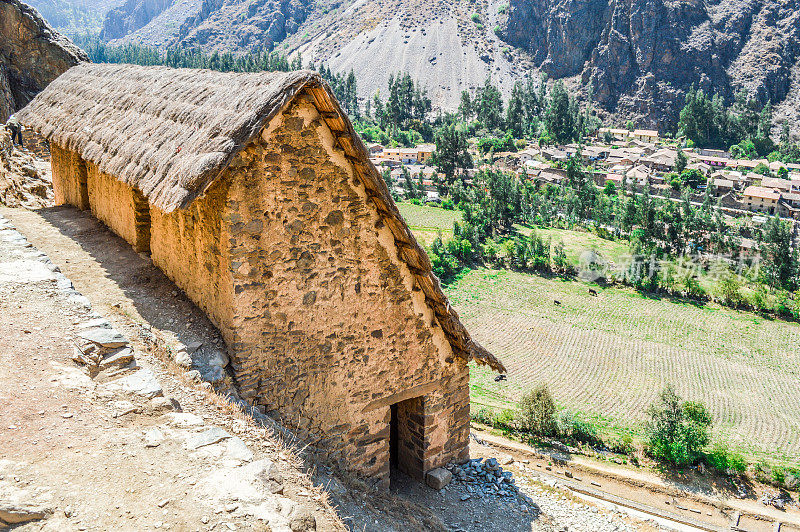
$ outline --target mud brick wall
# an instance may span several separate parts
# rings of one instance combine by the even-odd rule
[[[106,225],[115,233],[130,243],[137,252],[149,251],[149,232],[142,231],[142,225],[137,217],[137,204],[139,200],[140,193],[128,185],[107,174],[100,172],[97,166],[90,162],[86,163],[89,202],[92,214]]]
[[[411,390],[425,396],[422,463],[426,470],[466,456],[468,437],[468,371],[465,361],[454,356],[421,291],[415,290],[409,269],[399,260],[390,230],[384,226],[341,151],[334,147],[334,138],[311,103],[302,97],[271,122],[257,141],[234,160],[224,222],[230,235],[231,271],[234,287],[232,361],[243,393],[296,431],[304,441],[366,476],[388,477],[390,399]]]
[[[53,187],[56,205],[72,205],[84,210],[89,209],[89,202],[85,184],[87,171],[86,166],[78,154],[53,144],[51,162]]]
[[[229,238],[222,223],[230,179],[223,177],[215,183],[203,197],[196,200],[187,208],[167,214],[154,207],[150,206],[151,256],[153,262],[201,308],[205,311],[211,320],[220,330],[229,346],[232,341],[233,290],[228,249]]]

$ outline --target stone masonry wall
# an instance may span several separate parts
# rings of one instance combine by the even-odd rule
[[[233,340],[232,327],[233,283],[230,272],[230,262],[228,250],[228,237],[222,222],[228,191],[229,179],[223,177],[215,183],[204,196],[194,201],[188,208],[167,214],[154,207],[150,206],[151,228],[151,259],[171,279],[203,310],[220,330],[229,346]]]
[[[56,205],[72,205],[84,210],[89,209],[88,196],[84,193],[82,194],[80,182],[86,182],[86,166],[82,164],[81,158],[74,152],[64,149],[54,143],[51,148],[51,157],[52,179]]]
[[[454,356],[421,291],[413,289],[413,280],[405,264],[399,261],[390,230],[384,226],[334,139],[306,95],[300,95],[290,109],[272,121],[257,142],[241,152],[228,171],[232,174],[224,221],[230,234],[231,272],[234,287],[232,361],[243,394],[289,425],[307,442],[363,475],[388,480],[390,404],[417,396],[425,396],[422,462],[425,471],[467,455],[469,398],[467,363]]]
[[[141,226],[137,218],[137,191],[128,185],[107,174],[100,172],[95,164],[88,162],[86,164],[89,202],[92,214],[106,225],[115,233],[130,243],[137,252],[149,251],[149,234],[143,234]]]

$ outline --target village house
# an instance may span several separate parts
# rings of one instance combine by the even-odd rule
[[[728,179],[718,178],[713,178],[713,190],[716,195],[720,196],[728,193],[732,191],[734,186],[734,182]]]
[[[771,189],[758,186],[748,186],[743,193],[743,202],[747,209],[753,211],[774,214],[781,198],[781,194]]]
[[[655,143],[659,141],[659,137],[658,131],[641,129],[636,129],[631,133],[630,137],[636,140],[643,142],[650,143]]]
[[[655,152],[645,157],[640,160],[641,163],[656,171],[667,172],[674,170],[677,153],[675,150],[663,149]]]
[[[611,137],[615,141],[620,142],[624,142],[628,140],[630,133],[630,131],[626,129],[614,128],[598,128],[598,138],[603,141],[607,135]]]
[[[140,252],[144,252],[209,316],[225,338],[231,360],[230,370],[243,398],[284,423],[311,451],[380,486],[388,486],[391,464],[420,480],[431,470],[469,457],[469,361],[505,371],[500,361],[472,340],[443,293],[426,254],[413,237],[350,122],[319,75],[309,71],[262,73],[223,73],[200,70],[85,63],[72,68],[48,86],[19,115],[22,121],[50,141],[52,153],[53,184],[57,203],[88,210]]]

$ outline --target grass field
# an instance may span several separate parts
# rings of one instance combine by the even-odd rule
[[[624,433],[640,434],[646,409],[668,382],[685,398],[704,401],[714,414],[715,436],[751,459],[766,459],[786,465],[800,464],[800,325],[709,304],[702,305],[664,298],[648,298],[631,289],[609,288],[592,298],[584,283],[509,271],[480,268],[470,270],[444,290],[474,338],[502,359],[508,369],[508,380],[494,383],[494,374],[478,366],[472,369],[471,394],[474,407],[511,408],[526,390],[542,381],[548,383],[558,403],[590,419],[608,435]],[[418,239],[429,243],[440,229],[446,239],[459,212],[401,203],[400,208]],[[594,248],[607,258],[616,260],[627,252],[627,244],[603,240],[590,233],[551,229],[537,229],[543,236],[563,240],[568,257],[575,262],[583,249]],[[560,308],[553,305],[554,298],[562,302]]]
[[[512,407],[523,392],[537,383],[547,382],[559,404],[587,415],[610,433],[637,432],[645,411],[665,384],[672,383],[684,398],[704,401],[713,413],[717,437],[752,458],[797,464],[800,454],[800,325],[768,320],[751,313],[728,310],[713,305],[699,306],[661,299],[648,299],[631,290],[615,288],[603,290],[597,298],[590,296],[583,283],[505,271],[473,269],[445,290],[474,338],[502,359],[509,370],[507,382],[494,383],[492,374],[480,368],[473,369],[472,396],[475,406]],[[563,302],[559,308],[553,305],[554,298]]]
[[[461,211],[455,210],[446,210],[441,208],[410,204],[409,201],[397,204],[400,211],[407,223],[418,240],[426,245],[430,245],[435,238],[438,232],[442,232],[442,237],[446,240],[452,237],[453,222],[462,220],[462,215]]]

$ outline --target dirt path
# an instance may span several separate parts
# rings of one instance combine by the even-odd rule
[[[710,476],[689,478],[681,481],[657,475],[649,471],[600,462],[581,456],[534,448],[505,438],[480,431],[473,431],[490,448],[482,451],[490,456],[496,456],[499,450],[516,459],[511,469],[519,476],[530,476],[579,495],[586,494],[591,498],[603,498],[611,501],[622,499],[622,504],[631,503],[630,508],[648,507],[645,509],[654,515],[662,515],[677,522],[699,522],[713,529],[727,529],[734,525],[746,531],[775,531],[778,523],[784,532],[800,531],[800,508],[796,500],[782,511],[757,502],[765,491],[774,491],[759,485],[748,484],[748,496],[744,499],[734,498],[732,484]]]
[[[41,254],[0,218],[0,365],[0,408],[3,428],[0,433],[0,518],[11,523],[32,520],[21,529],[72,530],[210,530],[214,529],[303,530],[297,523],[316,523],[320,530],[344,530],[342,522],[297,464],[269,432],[248,422],[219,400],[215,402],[206,387],[179,380],[132,334],[126,333],[136,354],[134,365],[94,380],[73,362],[75,339],[87,330],[116,332],[90,308],[88,300],[73,290],[69,281]],[[156,377],[144,386],[121,386],[132,375]],[[279,476],[282,489],[266,491],[261,484]],[[86,329],[88,322],[105,324],[97,329]]]

